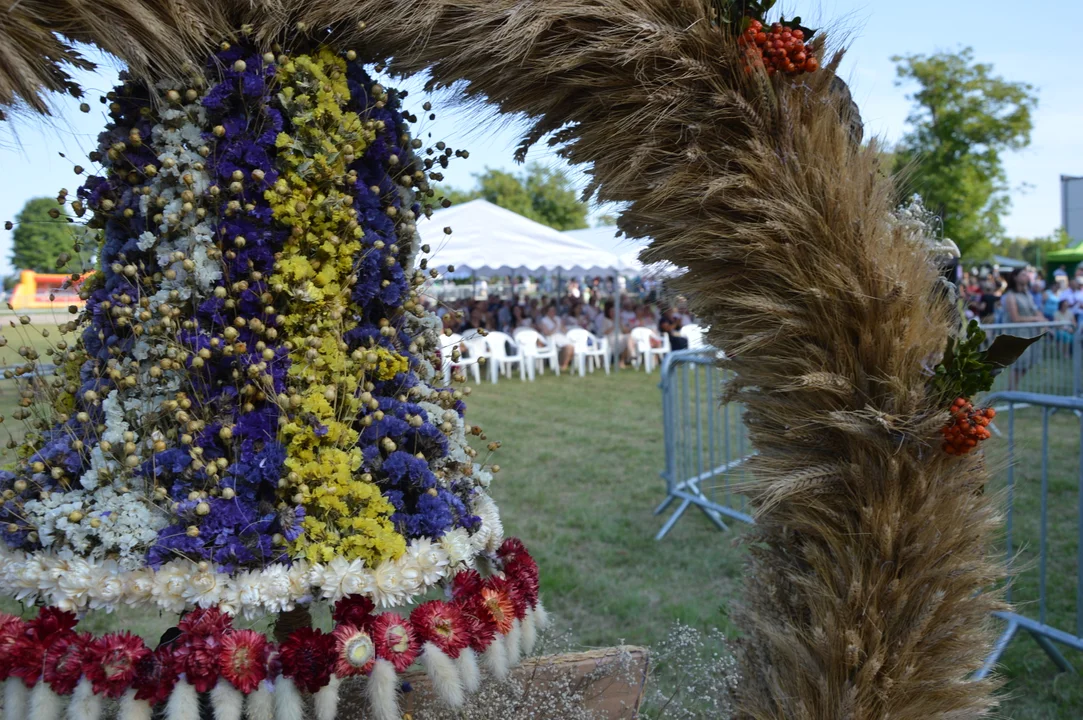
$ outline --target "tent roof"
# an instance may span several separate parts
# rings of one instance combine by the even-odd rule
[[[422,243],[428,243],[432,249],[431,264],[435,267],[455,266],[454,275],[508,275],[557,270],[571,274],[603,275],[620,272],[620,257],[481,199],[477,199],[435,212],[431,219],[418,221],[418,230]],[[444,227],[452,228],[451,236],[444,233]]]
[[[669,263],[655,263],[645,266],[639,259],[639,253],[649,245],[650,240],[639,239],[634,241],[616,237],[617,229],[611,225],[577,230],[565,231],[565,234],[594,246],[618,254],[619,270],[622,274],[649,277],[668,277],[680,273],[679,268]]]
[[[1044,259],[1045,262],[1078,262],[1083,260],[1083,242],[1075,247],[1051,252],[1046,255]]]

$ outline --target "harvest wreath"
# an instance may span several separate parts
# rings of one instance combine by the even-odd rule
[[[286,612],[314,597],[367,596],[374,604],[400,604],[438,583],[450,605],[470,604],[493,625],[523,606],[524,577],[537,577],[519,546],[503,546],[498,515],[484,492],[489,478],[466,443],[461,394],[434,386],[438,326],[413,297],[414,224],[431,198],[426,172],[451,153],[416,157],[394,94],[369,80],[350,47],[402,74],[418,74],[529,123],[518,156],[546,136],[568,162],[584,167],[597,200],[622,204],[619,227],[628,237],[653,239],[642,258],[687,268],[676,281],[733,374],[728,394],[741,402],[754,449],[750,567],[735,618],[743,630],[736,704],[742,718],[982,717],[995,703],[993,679],[971,680],[993,645],[992,613],[1005,607],[998,584],[1006,569],[990,548],[999,523],[978,445],[987,416],[966,405],[1022,347],[1017,343],[1001,358],[975,347],[941,281],[936,238],[920,223],[892,222],[900,196],[875,141],[864,143],[858,110],[836,74],[843,54],[795,20],[774,25],[763,17],[774,0],[167,0],[0,0],[0,105],[46,112],[45,92],[82,93],[70,69],[87,66],[78,43],[91,43],[125,61],[133,79],[108,99],[114,120],[97,151],[107,177],[89,180],[72,206],[104,229],[100,272],[92,278],[82,344],[61,350],[59,382],[24,391],[53,393],[54,417],[19,410],[31,427],[21,464],[3,479],[4,588],[74,608],[130,602],[192,609],[170,661],[220,635],[233,669],[242,669],[260,641],[228,633],[218,613]],[[267,660],[281,717],[297,717],[297,658],[332,654],[325,636],[299,629]],[[409,648],[413,619],[351,623],[374,643],[374,679]],[[28,623],[5,621],[26,644],[71,622],[57,608]],[[120,638],[96,646],[109,676],[138,651],[136,642]],[[164,707],[173,720],[192,717],[193,680],[185,672]],[[121,691],[92,668],[71,706],[93,718],[95,687]],[[369,680],[380,720],[394,716],[393,684]],[[334,644],[364,668],[367,640],[346,629]],[[18,718],[27,683],[17,674],[6,681],[5,711]],[[268,718],[267,681],[248,697],[249,715]],[[518,649],[515,621],[485,654]],[[42,690],[33,704],[55,718],[56,699]],[[206,64],[208,47],[248,30]],[[214,705],[236,717],[235,698]]]

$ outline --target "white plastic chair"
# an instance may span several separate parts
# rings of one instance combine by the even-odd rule
[[[476,383],[480,383],[480,369],[477,359],[460,354],[459,359],[453,360],[453,352],[455,348],[460,348],[464,341],[461,335],[453,333],[448,336],[441,335],[441,354],[445,384],[450,386],[452,373],[455,368],[469,368],[472,372]]]
[[[512,366],[517,365],[519,369],[520,380],[526,380],[526,368],[521,354],[509,355],[506,350],[508,342],[514,346],[513,339],[503,332],[491,331],[486,333],[484,339],[486,343],[491,363],[490,373],[491,381],[496,384],[498,374],[503,372],[506,377],[510,377],[510,370]]]
[[[573,328],[567,332],[567,336],[574,349],[574,357],[580,376],[585,376],[588,362],[592,371],[596,368],[600,359],[607,375],[610,373],[610,361],[608,340],[598,338],[592,333],[582,328]]]
[[[489,373],[494,382],[496,381],[492,374],[492,357],[485,338],[476,330],[472,329],[463,333],[462,342],[466,349],[466,354],[463,360],[465,364],[472,364],[475,368],[474,372],[475,382],[480,384],[480,370],[476,368],[483,362],[487,364]]]
[[[545,341],[538,331],[527,328],[518,328],[515,332],[514,336],[520,355],[525,359],[528,378],[533,381],[539,369],[544,373],[544,363],[548,361],[550,367],[558,377],[560,373],[560,367],[558,351],[554,344]]]
[[[697,349],[705,346],[704,335],[704,330],[698,324],[690,324],[683,327],[680,332],[681,336],[687,339],[689,349]]]
[[[630,330],[636,353],[635,360],[637,364],[641,362],[645,371],[649,373],[653,371],[654,359],[657,355],[660,363],[663,357],[671,351],[668,334],[662,334],[661,336],[652,329],[647,327],[637,327]],[[661,347],[652,347],[651,339],[661,341]]]

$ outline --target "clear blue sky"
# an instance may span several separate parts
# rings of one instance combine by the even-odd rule
[[[1036,0],[1026,5],[1007,0],[912,0],[905,2],[834,0],[806,3],[783,0],[784,10],[796,9],[812,27],[840,24],[853,40],[843,71],[861,108],[868,132],[893,142],[904,132],[909,106],[906,87],[896,87],[892,55],[973,47],[977,60],[994,64],[996,73],[1011,80],[1029,82],[1040,90],[1031,147],[1005,158],[1014,203],[1005,225],[1010,236],[1045,236],[1060,225],[1059,175],[1083,175],[1083,91],[1079,82],[1080,54],[1072,30],[1083,26],[1083,0]],[[56,98],[56,119],[44,125],[33,118],[21,118],[12,123],[0,123],[0,220],[13,219],[28,197],[54,195],[61,186],[73,191],[78,184],[71,167],[84,160],[106,118],[96,97],[111,87],[117,75],[113,68],[82,77],[93,111],[85,116],[70,99]],[[470,151],[469,160],[456,159],[446,174],[446,182],[460,187],[473,185],[473,175],[489,167],[511,168],[519,127],[513,120],[478,118],[477,114],[451,107],[447,95],[433,97],[437,120],[420,124],[420,132]],[[0,275],[10,272],[10,233],[0,229]],[[561,163],[546,147],[537,147],[528,158],[555,166]],[[421,116],[422,93],[412,91],[407,105]],[[417,88],[421,83],[407,82],[399,87]]]

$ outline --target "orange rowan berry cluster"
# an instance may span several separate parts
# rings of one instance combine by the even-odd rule
[[[964,398],[960,397],[955,400],[951,408],[952,420],[940,431],[944,437],[943,450],[951,455],[963,456],[970,452],[982,441],[989,438],[991,434],[987,427],[996,415],[994,408],[985,408],[975,409],[971,403]]]
[[[761,21],[753,19],[747,29],[739,39],[739,43],[746,48],[751,63],[746,67],[750,73],[754,65],[763,63],[769,76],[773,76],[777,71],[790,75],[797,75],[803,72],[815,72],[819,67],[819,61],[814,55],[812,46],[804,43],[805,35],[803,30],[778,23],[774,24],[767,30]]]

